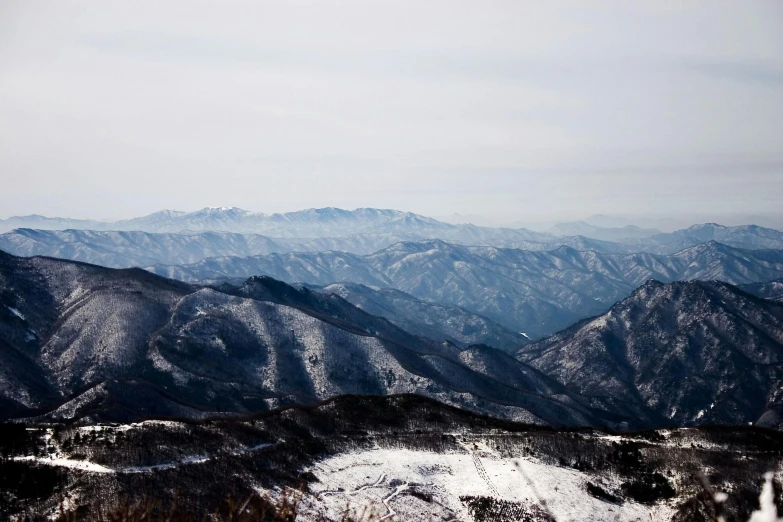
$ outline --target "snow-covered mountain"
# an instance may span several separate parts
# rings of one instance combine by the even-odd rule
[[[710,241],[715,241],[738,248],[751,249],[783,249],[783,231],[753,225],[735,226],[724,226],[712,223],[694,225],[688,228],[669,233],[654,235],[648,238],[624,239],[619,241],[640,251],[663,253],[677,251],[692,246]]]
[[[751,423],[778,427],[783,417],[783,304],[754,297],[734,286],[718,282],[682,282],[666,284],[650,280],[626,299],[615,305],[605,314],[585,321],[539,342],[521,348],[517,357],[588,396],[609,397],[646,411],[649,419],[658,425],[717,424],[744,424]]]
[[[336,213],[304,212],[261,217],[279,221],[272,227],[265,227],[271,235],[222,231],[187,231],[158,233],[135,230],[48,230],[19,228],[0,235],[0,249],[19,256],[45,255],[119,268],[160,264],[169,265],[192,264],[211,257],[242,257],[277,253],[337,251],[363,255],[373,253],[401,242],[419,241],[434,238],[468,246],[488,246],[536,251],[549,251],[564,246],[578,250],[607,254],[643,252],[669,254],[713,240],[738,248],[755,249],[783,249],[783,232],[754,226],[738,227],[724,227],[712,224],[696,226],[669,234],[659,234],[649,237],[633,237],[609,241],[587,237],[590,225],[569,231],[585,234],[559,237],[543,235],[530,239],[531,233],[523,230],[481,228],[470,225],[451,226],[422,218],[423,226],[397,226],[406,221],[383,223],[377,220],[379,215],[394,220],[394,211],[373,211],[361,209],[353,212],[341,211]],[[204,220],[215,223],[214,229],[239,229],[237,223],[254,214],[234,209],[217,209],[196,213],[163,212],[133,221],[137,225],[124,224],[130,227],[155,228],[161,222],[171,225],[171,220],[187,219],[188,226],[204,228]],[[330,234],[313,237],[295,234]],[[210,221],[212,215],[218,216],[215,221]],[[310,228],[301,228],[303,222]]]
[[[543,424],[635,426],[634,419],[620,412],[608,412],[595,402],[589,406],[558,383],[497,349],[481,346],[464,349],[411,335],[383,319],[367,314],[336,295],[300,290],[268,278],[254,278],[241,285],[217,289],[191,286],[156,276],[140,269],[118,270],[47,258],[18,258],[0,253],[0,418],[33,417],[40,421],[95,420],[126,420],[172,415],[195,418],[256,412],[291,403],[310,403],[343,394],[418,393],[473,410],[502,417]]]
[[[424,300],[452,307],[459,307],[488,318],[515,332],[523,332],[535,339],[555,332],[581,319],[602,313],[617,301],[626,297],[647,279],[653,278],[666,282],[681,280],[720,280],[735,284],[743,284],[768,281],[783,277],[783,250],[741,250],[713,242],[701,244],[669,256],[649,254],[605,254],[562,247],[552,251],[541,252],[485,247],[466,247],[438,241],[413,242],[400,243],[370,255],[362,256],[336,252],[275,254],[265,256],[212,258],[190,265],[149,267],[154,273],[186,281],[214,280],[266,275],[285,281],[321,285],[344,282],[397,289]]]
[[[247,256],[276,253],[337,251],[361,255],[373,253],[403,241],[417,241],[422,238],[416,233],[385,233],[357,234],[338,237],[306,238],[274,238],[258,234],[242,234],[227,232],[158,233],[133,231],[58,230],[17,229],[0,235],[0,250],[19,256],[41,255],[91,263],[114,268],[123,268],[156,264],[183,264],[194,263],[210,257],[233,256]],[[471,244],[487,246],[503,246],[538,251],[551,250],[559,246],[567,246],[580,250],[592,250],[605,253],[625,252],[634,249],[629,246],[576,236],[560,238],[552,243],[530,241],[494,239],[473,239]]]

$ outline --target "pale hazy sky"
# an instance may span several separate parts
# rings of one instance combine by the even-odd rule
[[[166,208],[189,210],[224,205],[268,212],[323,206],[397,208],[432,215],[458,213],[526,219],[573,218],[592,214],[767,213],[783,208],[783,3],[778,0],[562,2],[475,0],[215,1],[3,0],[0,7],[0,216],[35,213],[81,217],[127,217]]]

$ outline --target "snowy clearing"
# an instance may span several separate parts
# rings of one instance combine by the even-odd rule
[[[673,514],[673,508],[666,504],[647,506],[629,501],[619,505],[597,499],[587,493],[584,485],[589,481],[597,482],[596,478],[572,469],[546,465],[530,458],[502,459],[485,446],[476,452],[442,454],[422,451],[379,449],[339,455],[323,460],[310,469],[320,480],[312,486],[327,511],[335,515],[350,509],[354,512],[370,511],[381,517],[403,520],[472,520],[460,496],[484,496],[512,502],[537,503],[543,501],[559,522],[576,521],[635,521],[668,520]]]

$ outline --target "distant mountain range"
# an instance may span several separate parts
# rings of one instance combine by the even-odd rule
[[[595,400],[588,403],[562,385],[501,351],[479,345],[466,349],[410,335],[384,319],[363,312],[340,297],[295,288],[268,278],[253,278],[241,285],[224,285],[219,289],[193,286],[159,277],[139,269],[118,270],[47,258],[19,258],[0,253],[0,418],[23,417],[39,421],[112,419],[126,421],[157,416],[205,417],[262,411],[283,404],[312,402],[342,394],[385,395],[395,393],[416,393],[494,416],[555,425],[581,425],[636,426],[633,416],[604,410]]]
[[[653,236],[662,234],[662,232],[656,229],[645,229],[632,225],[627,225],[620,227],[602,227],[590,224],[583,221],[560,223],[548,229],[547,232],[557,236],[582,236],[590,238],[608,241],[620,241],[625,239],[638,238],[648,238]]]
[[[647,412],[646,419],[655,425],[722,424],[756,424],[777,427],[783,423],[783,304],[757,298],[725,283],[709,282],[664,283],[649,281],[629,297],[613,306],[607,313],[579,324],[539,342],[522,347],[517,357],[582,394],[606,400],[609,396],[625,407],[634,407]]]
[[[562,247],[552,251],[541,252],[485,247],[466,247],[438,241],[414,243],[401,243],[367,256],[361,256],[336,252],[277,254],[263,256],[211,258],[192,265],[174,266],[157,265],[149,268],[153,273],[185,281],[204,281],[267,275],[282,280],[323,286],[343,282],[398,289],[420,299],[452,307],[459,307],[490,319],[514,332],[522,332],[534,339],[553,333],[582,319],[604,312],[617,301],[628,296],[643,282],[652,278],[665,282],[684,280],[719,280],[735,284],[763,282],[783,277],[783,250],[741,250],[714,242],[704,243],[667,256],[641,253],[633,254],[605,254]]]
[[[20,228],[52,230],[135,231],[158,233],[229,232],[241,234],[258,234],[276,238],[318,238],[341,237],[356,235],[394,234],[411,235],[410,239],[422,239],[437,238],[467,243],[501,241],[547,240],[553,236],[522,229],[512,229],[481,227],[468,224],[453,225],[408,212],[380,209],[364,208],[351,211],[334,208],[311,209],[280,214],[266,214],[227,207],[207,208],[193,212],[183,212],[166,210],[143,217],[113,222],[105,222],[36,216],[14,217],[0,221],[0,231],[8,231]]]
[[[93,263],[103,250],[119,255],[112,261],[117,265],[133,263],[140,257],[136,249],[158,244],[177,243],[169,237],[121,234],[116,232],[144,232],[152,234],[186,234],[196,236],[188,245],[201,242],[205,258],[225,244],[271,242],[270,251],[222,251],[222,255],[250,255],[277,252],[340,250],[352,253],[367,254],[401,241],[436,239],[472,246],[491,246],[532,250],[549,250],[562,246],[608,253],[630,253],[635,252],[670,253],[711,240],[740,248],[783,248],[783,233],[776,230],[753,226],[725,227],[714,224],[704,224],[666,234],[629,225],[609,229],[584,222],[562,223],[551,228],[545,233],[522,229],[481,227],[469,224],[451,224],[408,212],[366,208],[351,211],[333,208],[312,209],[281,214],[266,214],[225,207],[207,208],[194,212],[163,211],[143,217],[113,222],[30,216],[0,220],[0,232],[29,228],[38,232],[20,230],[0,243],[0,247],[10,251],[14,245],[30,254],[51,254],[53,250],[72,250]],[[244,239],[213,233],[242,234],[250,236]],[[69,231],[65,233],[44,234],[44,230]],[[179,253],[174,257],[185,258],[187,254]],[[79,230],[93,232],[80,235]]]

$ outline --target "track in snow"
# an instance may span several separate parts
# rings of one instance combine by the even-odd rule
[[[381,473],[377,480],[373,483],[364,485],[352,491],[347,492],[338,490],[334,490],[324,491],[319,494],[319,496],[330,495],[342,494],[346,496],[353,495],[360,492],[373,487],[378,487],[383,480],[386,476],[386,473]]]
[[[381,501],[388,510],[387,514],[380,518],[379,521],[395,516],[396,512],[392,509],[389,503],[393,498],[397,496],[401,493],[409,488],[409,483],[404,484],[396,487],[395,491]]]
[[[477,472],[487,485],[490,490],[497,498],[502,498],[498,490],[490,478],[479,457],[467,443],[462,443],[462,445],[470,455],[471,457]]]
[[[496,497],[500,498],[501,496],[495,485],[494,485],[479,458],[476,454],[471,451],[471,456],[477,471],[479,475],[485,482]]]

